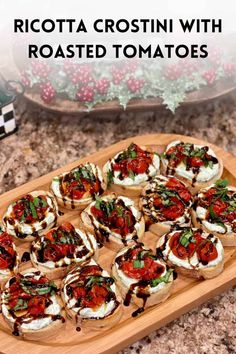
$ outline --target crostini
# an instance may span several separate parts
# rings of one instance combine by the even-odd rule
[[[21,197],[11,204],[9,206],[3,217],[3,225],[7,232],[11,235],[23,241],[30,241],[34,240],[36,236],[40,236],[46,231],[55,226],[57,222],[58,213],[58,209],[56,201],[51,193],[42,190],[40,191],[34,191],[25,195]]]
[[[131,300],[140,308],[133,312],[132,316],[135,317],[142,312],[146,308],[162,302],[167,299],[170,294],[173,281],[173,270],[166,265],[162,259],[158,259],[152,252],[140,244],[135,244],[137,245],[128,246],[119,251],[113,262],[112,269],[112,274],[114,277],[124,299],[124,305],[129,307]]]
[[[103,170],[105,179],[109,187],[116,193],[121,195],[125,195],[131,197],[136,197],[140,195],[142,189],[149,180],[160,172],[160,160],[159,155],[153,152],[145,146],[141,147],[133,143],[131,143],[128,148],[122,151],[117,154],[105,164]]]
[[[100,198],[96,196],[96,201],[92,202],[81,214],[81,219],[87,229],[95,234],[98,243],[116,251],[128,244],[142,239],[145,229],[144,219],[141,214],[141,213],[135,206],[133,201],[127,197],[117,196],[114,193]]]
[[[179,141],[173,141],[167,146],[166,150],[162,155],[162,166],[163,174],[168,175],[174,175],[185,182],[189,187],[191,192],[194,194],[202,188],[204,188],[210,185],[220,178],[223,172],[223,163],[216,155],[212,149],[207,146],[203,146]]]
[[[75,229],[73,225],[69,222],[65,222],[58,227],[52,229],[42,236],[33,241],[31,248],[31,260],[34,266],[44,273],[50,279],[56,279],[64,277],[68,271],[75,265],[79,265],[83,262],[88,261],[93,257],[97,258],[97,244],[93,235],[79,229]]]
[[[2,305],[2,314],[4,319],[8,324],[12,330],[12,334],[16,336],[20,336],[26,339],[33,340],[40,340],[52,335],[57,332],[65,321],[61,314],[61,306],[57,294],[58,290],[55,284],[47,279],[40,271],[33,269],[28,269],[23,273],[19,273],[10,279],[6,284],[1,297]]]
[[[203,228],[206,232],[210,232],[219,237],[224,247],[225,246],[236,246],[236,188],[232,186],[228,186],[228,180],[219,180],[213,185],[205,189],[203,189],[196,195],[192,210],[192,218],[194,226]]]
[[[166,177],[159,175],[149,182],[147,186],[143,189],[140,201],[140,207],[143,211],[146,227],[148,227],[150,231],[160,236],[176,227],[190,226],[191,222],[191,214],[190,210],[193,200],[191,193],[183,182],[174,177]]]
[[[82,330],[85,331],[108,329],[118,323],[122,314],[121,297],[115,284],[114,279],[93,260],[89,264],[79,267],[74,268],[66,277],[63,281],[61,294],[68,317],[73,320],[78,331]]]
[[[169,266],[174,267],[176,271],[186,276],[197,278],[203,277],[205,279],[213,278],[222,272],[223,268],[223,264],[224,250],[220,240],[212,234],[206,233],[202,229],[192,228],[184,228],[170,232],[164,235],[158,240],[156,253],[166,261]]]
[[[18,271],[19,264],[20,260],[14,243],[13,241],[13,237],[4,231],[0,225],[0,287],[1,289],[9,278],[10,277]]]
[[[76,167],[70,171],[61,174],[53,178],[51,185],[51,190],[57,199],[58,205],[64,207],[68,209],[78,209],[82,210],[93,200],[95,195],[101,195],[106,189],[106,184],[103,179],[102,172],[98,166],[92,163],[87,162]]]

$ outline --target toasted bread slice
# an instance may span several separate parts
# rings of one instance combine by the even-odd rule
[[[231,232],[226,234],[224,234],[214,231],[209,230],[201,221],[197,218],[196,211],[192,209],[191,212],[192,218],[192,222],[195,228],[202,228],[205,232],[209,232],[213,234],[220,239],[223,246],[228,247],[235,247],[236,245],[236,234],[235,232]]]
[[[86,333],[92,330],[106,330],[112,327],[119,322],[122,315],[121,296],[112,278],[109,277],[109,274],[105,271],[92,260],[91,262],[87,264],[82,267],[75,267],[65,278],[62,283],[61,290],[61,295],[65,308],[68,318],[73,321],[78,330],[82,329],[81,330]],[[94,267],[99,267],[101,271],[101,275],[99,275],[99,279],[109,279],[109,281],[112,279],[113,283],[109,287],[111,294],[111,300],[104,300],[104,304],[101,304],[99,308],[93,309],[86,305],[86,313],[82,313],[83,309],[78,307],[76,304],[76,300],[74,300],[73,294],[68,295],[68,287],[72,283],[76,284],[77,281],[80,281],[80,287],[83,282],[85,288],[89,285],[87,285],[91,278],[88,274],[86,280],[81,280],[81,273],[85,268]]]
[[[62,305],[61,300],[57,295],[53,295],[49,298],[53,303],[47,308],[48,314],[44,317],[40,316],[31,318],[27,316],[27,320],[24,323],[23,316],[27,314],[27,310],[23,309],[15,312],[14,316],[9,312],[7,303],[8,293],[8,289],[13,278],[12,277],[5,286],[4,290],[2,294],[2,312],[4,320],[6,321],[12,330],[13,335],[20,336],[25,339],[36,341],[39,340],[43,340],[57,333],[59,329],[61,329],[65,321],[63,317],[61,316],[62,312]],[[34,274],[36,276],[42,275],[36,268],[31,268],[21,272],[21,275],[30,275]],[[50,306],[53,308],[49,311]]]
[[[57,222],[58,212],[58,208],[56,200],[53,195],[49,192],[44,190],[38,190],[31,192],[27,194],[30,195],[34,198],[41,196],[45,196],[47,200],[49,206],[45,213],[45,217],[40,221],[36,221],[30,224],[23,221],[14,220],[12,217],[10,221],[9,220],[13,207],[12,204],[9,205],[7,210],[3,217],[3,227],[10,235],[14,236],[17,240],[30,242],[34,240],[37,236],[41,236],[45,232],[49,230],[55,226]],[[19,201],[22,198],[18,198]]]
[[[190,226],[191,222],[191,215],[190,211],[193,201],[192,195],[184,183],[176,178],[171,176],[165,177],[167,176],[158,175],[146,185],[142,192],[139,203],[140,207],[143,212],[146,226],[148,227],[151,232],[159,236],[171,231],[173,228]]]
[[[176,271],[188,277],[209,279],[218,275],[223,271],[224,263],[224,250],[220,240],[216,237],[210,234],[205,232],[201,229],[193,228],[184,228],[182,229],[173,231],[162,236],[157,243],[157,253],[166,261],[169,266],[174,267]],[[179,254],[183,255],[185,251],[185,257],[181,258]],[[192,248],[188,248],[190,244]],[[186,252],[190,252],[189,256]]]
[[[223,163],[221,159],[216,155],[212,149],[208,148],[207,152],[213,159],[217,158],[218,162],[218,167],[214,174],[212,168],[204,165],[194,165],[194,170],[199,169],[199,172],[192,172],[192,177],[190,177],[191,173],[191,168],[187,168],[182,161],[182,170],[179,166],[176,168],[168,168],[168,161],[164,156],[161,161],[162,165],[161,170],[163,175],[174,175],[184,182],[189,188],[192,194],[196,194],[200,189],[205,188],[209,186],[220,178],[221,178],[223,171]],[[167,145],[166,151],[174,147],[179,144],[184,144],[185,147],[185,143],[178,141],[174,141]],[[198,174],[204,169],[206,170],[202,179],[198,178]],[[203,148],[203,146],[192,144],[195,149]],[[206,178],[205,173],[212,174],[212,177]],[[197,159],[201,158],[197,153],[196,157],[192,157]],[[187,156],[184,152],[185,158]]]
[[[135,223],[133,232],[123,237],[116,232],[110,230],[108,226],[106,226],[98,221],[92,214],[91,209],[96,203],[92,202],[81,214],[81,219],[86,229],[90,232],[95,234],[98,243],[103,244],[108,248],[114,251],[118,251],[119,249],[123,248],[125,244],[135,243],[137,241],[141,241],[145,231],[145,224],[144,219],[141,214],[136,208],[134,202],[130,199],[125,197],[119,196],[118,197],[114,194],[110,194],[100,198],[103,201],[122,201],[127,209],[131,210],[132,214],[135,218],[136,222]]]
[[[94,194],[102,194],[106,190],[107,186],[105,181],[104,181],[101,169],[96,165],[92,163],[88,162],[86,164],[80,165],[69,172],[65,172],[53,178],[50,188],[56,199],[59,206],[68,209],[75,209],[82,210],[89,204],[94,200],[94,195],[89,191],[85,191],[85,192],[80,199],[73,199],[66,195],[62,195],[61,186],[64,177],[70,175],[74,171],[78,170],[80,168],[87,168],[89,172],[88,176],[92,175],[100,184],[101,187],[99,191]]]
[[[148,180],[156,175],[160,173],[160,159],[158,155],[153,152],[149,147],[143,146],[138,147],[137,145],[132,143],[127,149],[118,153],[110,160],[104,165],[103,170],[104,179],[111,190],[119,195],[123,195],[134,198],[140,196],[142,190],[148,182]],[[136,147],[148,152],[151,153],[152,158],[152,162],[146,173],[134,174],[130,177],[123,178],[122,180],[115,176],[114,175],[111,164],[119,155],[123,154],[131,149],[136,149]],[[109,176],[112,172],[112,176],[113,174],[112,181]]]
[[[119,251],[114,260],[112,266],[112,274],[116,281],[116,283],[120,290],[126,306],[129,304],[130,300],[139,307],[143,309],[157,304],[166,300],[170,295],[173,284],[173,271],[168,269],[164,261],[154,257],[151,251],[147,249],[141,245],[132,245],[126,247]],[[126,274],[120,267],[120,263],[125,262],[135,262],[140,261],[140,257],[136,255],[132,255],[132,252],[137,252],[138,250],[139,254],[145,254],[141,257],[144,259],[150,255],[151,259],[159,265],[162,269],[162,273],[159,277],[159,280],[164,279],[155,285],[157,286],[151,286],[151,279],[149,286],[146,275],[144,280],[138,275],[139,280],[130,275]],[[142,274],[145,266],[144,263],[141,268]],[[131,295],[130,299],[126,304],[127,298]],[[136,269],[137,273],[139,268],[133,268],[133,272]],[[147,269],[150,273],[150,264]],[[145,288],[144,284],[145,281],[147,283]],[[129,271],[131,268],[129,264]],[[143,296],[144,293],[147,296]]]
[[[43,260],[42,250],[50,246],[51,242],[48,240],[47,236],[42,236],[33,242],[31,248],[31,260],[34,266],[44,273],[50,279],[57,279],[62,278],[66,275],[68,271],[76,265],[79,265],[89,261],[92,258],[97,259],[98,255],[98,246],[94,236],[89,233],[79,229],[75,229],[70,223],[65,223],[60,226],[54,229],[50,230],[49,234],[57,235],[57,230],[60,229],[60,235],[63,231],[63,225],[66,225],[67,228],[71,229],[70,239],[68,241],[68,245],[73,245],[74,248],[73,253],[73,257],[69,257],[63,256],[57,261],[49,260]],[[68,239],[68,232],[64,238],[61,244],[61,248],[66,245],[65,240],[66,236]],[[60,238],[56,240],[58,245],[56,246],[60,245]]]

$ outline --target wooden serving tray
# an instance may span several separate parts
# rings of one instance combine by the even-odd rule
[[[124,313],[119,324],[107,331],[95,332],[83,335],[83,331],[77,332],[74,325],[67,319],[66,327],[55,336],[39,342],[21,340],[11,335],[11,332],[3,319],[0,319],[0,351],[8,354],[23,353],[27,352],[36,354],[47,353],[96,353],[114,353],[131,343],[143,337],[152,331],[161,327],[202,303],[236,284],[236,248],[228,247],[225,251],[225,269],[218,277],[208,280],[197,280],[180,276],[175,280],[172,294],[168,300],[161,304],[145,310],[143,314],[136,318],[132,318],[131,313],[137,308],[133,305],[124,308]],[[160,134],[153,134],[129,138],[100,151],[92,155],[70,164],[4,194],[0,198],[0,218],[9,204],[21,195],[33,190],[44,189],[48,190],[49,185],[53,176],[73,168],[79,163],[89,161],[94,162],[101,166],[116,153],[126,147],[132,141],[141,145],[149,145],[157,151],[162,152],[167,144],[172,140],[178,139],[194,143],[206,144],[206,142],[180,135]],[[228,179],[232,185],[236,185],[236,157],[216,146],[209,144],[222,159],[224,164],[224,177]],[[98,263],[110,272],[111,262],[116,254],[103,246],[100,252]],[[68,211],[64,210],[65,214],[59,217],[59,223],[65,220],[71,221],[76,226],[80,226],[79,211]],[[154,248],[158,237],[150,232],[146,232],[144,242],[148,246]],[[29,248],[29,244],[17,240],[18,249],[21,254]],[[21,266],[22,270],[31,266],[29,261]]]

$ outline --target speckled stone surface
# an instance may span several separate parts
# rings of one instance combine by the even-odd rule
[[[165,132],[189,135],[207,140],[224,148],[236,155],[236,92],[228,96],[209,103],[178,109],[175,115],[165,110],[160,110],[155,112],[110,114],[95,116],[86,116],[82,118],[51,113],[42,110],[29,104],[22,99],[18,101],[16,109],[19,128],[18,133],[0,141],[0,193],[2,193],[86,155],[120,140],[134,135]],[[192,311],[127,348],[120,353],[158,353],[163,354],[172,353],[217,354],[236,353],[236,287],[235,287]]]

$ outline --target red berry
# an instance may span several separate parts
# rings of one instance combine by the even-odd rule
[[[145,82],[144,79],[137,79],[132,76],[131,77],[130,76],[126,82],[127,88],[128,88],[130,92],[135,93],[139,91],[140,91],[140,90],[143,86]]]
[[[168,66],[167,66],[164,71],[164,75],[167,79],[172,81],[176,80],[181,76],[182,72],[182,71],[181,67],[177,64],[172,64]]]
[[[221,52],[219,48],[215,47],[209,50],[209,58],[211,62],[217,65],[220,65],[221,61]]]
[[[23,71],[21,74],[21,83],[22,83],[24,87],[30,87],[30,80],[26,72]]]
[[[90,86],[82,86],[77,92],[76,96],[78,100],[78,101],[83,102],[93,102],[94,98],[94,87]]]
[[[120,82],[124,79],[125,75],[125,70],[117,66],[113,66],[111,69],[112,77],[112,82],[116,85],[120,84]]]
[[[74,84],[80,84],[85,85],[93,81],[93,78],[91,74],[92,72],[92,66],[87,64],[82,64],[75,66],[75,71],[72,73],[71,80]]]
[[[232,75],[233,77],[236,73],[236,64],[231,62],[227,62],[229,63],[224,63],[223,66],[223,68],[226,74],[231,77]]]
[[[136,71],[138,67],[138,63],[137,59],[130,59],[126,61],[125,64],[125,68],[124,68],[126,72],[127,73],[129,74],[134,72]]]
[[[95,84],[95,87],[98,93],[102,95],[106,95],[110,84],[109,80],[106,78],[102,78],[98,80],[97,80]]]
[[[46,62],[38,61],[34,60],[36,61],[33,61],[31,65],[32,65],[32,73],[35,75],[40,77],[41,78],[47,78],[51,70],[51,69],[47,63]]]
[[[184,73],[189,76],[190,76],[195,72],[197,71],[199,67],[199,63],[195,60],[194,59],[190,59],[184,58],[186,59],[181,59],[179,65],[181,65],[183,73]]]
[[[75,64],[72,60],[66,59],[68,60],[65,60],[63,64],[63,68],[67,75],[71,76],[75,70]]]
[[[209,85],[212,85],[216,79],[216,73],[215,69],[210,69],[210,70],[203,72],[203,76]]]
[[[48,82],[41,85],[40,84],[41,90],[41,96],[42,100],[46,103],[49,103],[54,99],[56,92],[51,83],[49,82]]]

